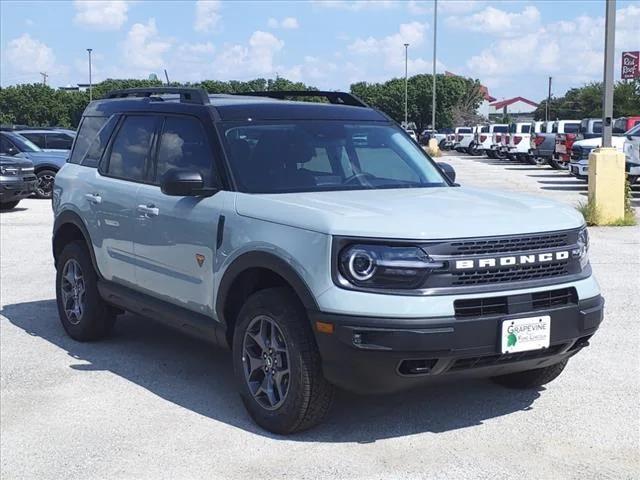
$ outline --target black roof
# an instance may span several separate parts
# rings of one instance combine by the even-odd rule
[[[223,121],[270,120],[331,120],[388,122],[390,120],[384,114],[369,107],[351,94],[339,92],[256,92],[256,96],[250,95],[207,94],[201,89],[164,87],[156,89],[131,89],[112,92],[104,99],[94,101],[86,108],[85,115],[109,115],[121,112],[189,113],[197,109],[212,109],[216,118]],[[282,100],[290,95],[294,97],[301,96],[317,96],[329,98],[330,103]]]

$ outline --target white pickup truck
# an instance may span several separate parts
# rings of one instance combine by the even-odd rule
[[[517,123],[511,123],[509,126],[509,132],[508,143],[503,147],[503,151],[509,159],[516,161],[526,161],[529,154],[530,143],[530,139],[533,128],[532,124],[528,122],[521,122]]]
[[[467,150],[473,139],[474,134],[473,131],[473,127],[455,127],[455,134],[453,148],[460,153],[467,153]]]
[[[479,132],[475,141],[477,142],[476,149],[487,156],[491,157],[491,147],[494,142],[493,137],[494,133],[508,133],[508,124],[492,124],[488,125],[482,126]]]

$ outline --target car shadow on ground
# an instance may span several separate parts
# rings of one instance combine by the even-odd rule
[[[1,214],[5,214],[10,213],[8,214],[16,213],[27,210],[27,208],[25,207],[15,207],[15,208],[7,210],[3,210],[0,212]]]
[[[100,342],[81,343],[68,338],[59,322],[55,300],[44,300],[4,306],[0,313],[27,334],[41,338],[66,351],[69,357],[69,367],[77,371],[108,371],[140,386],[168,401],[202,415],[253,433],[275,439],[284,438],[262,430],[253,423],[244,409],[235,388],[230,354],[201,341],[185,336],[151,320],[128,314],[119,317],[113,336]],[[286,437],[290,440],[313,442],[350,442],[369,443],[377,440],[427,432],[439,433],[481,424],[485,421],[515,412],[531,409],[540,392],[535,390],[509,390],[485,380],[467,380],[457,383],[446,383],[385,396],[361,396],[338,390],[331,412],[324,423],[310,431]]]

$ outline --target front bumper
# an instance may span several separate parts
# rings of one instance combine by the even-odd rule
[[[588,161],[584,162],[577,161],[579,162],[571,162],[569,166],[569,170],[572,175],[582,180],[588,180]]]
[[[28,197],[36,191],[37,181],[34,174],[33,178],[29,177],[26,179],[19,177],[2,177],[0,180],[0,202],[6,203],[22,199]]]
[[[352,316],[317,312],[308,312],[313,325],[318,321],[334,324],[333,334],[316,332],[316,337],[323,363],[325,378],[342,388],[359,393],[386,393],[409,388],[435,380],[463,376],[487,377],[548,366],[570,357],[586,346],[603,319],[604,300],[600,295],[560,307],[522,311],[516,308],[505,315],[489,315],[469,318],[443,317],[439,318],[409,319]],[[550,348],[513,354],[501,354],[499,342],[502,322],[509,319],[545,315],[551,316]]]

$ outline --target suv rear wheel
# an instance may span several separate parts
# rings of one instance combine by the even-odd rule
[[[550,382],[556,378],[561,374],[568,362],[568,359],[561,362],[547,367],[531,370],[492,377],[493,381],[499,384],[510,388],[519,389],[530,389],[542,386]]]
[[[249,297],[239,313],[233,339],[233,360],[235,373],[243,403],[256,423],[267,430],[279,434],[287,434],[311,428],[323,419],[330,407],[333,396],[333,386],[323,377],[320,357],[306,312],[296,296],[288,288],[270,288],[255,293]]]
[[[116,314],[114,309],[103,301],[97,290],[97,275],[94,269],[87,247],[82,242],[73,242],[66,245],[59,256],[57,264],[56,285],[56,296],[59,315],[62,325],[69,336],[78,341],[89,341],[101,339],[110,333],[115,322]]]

